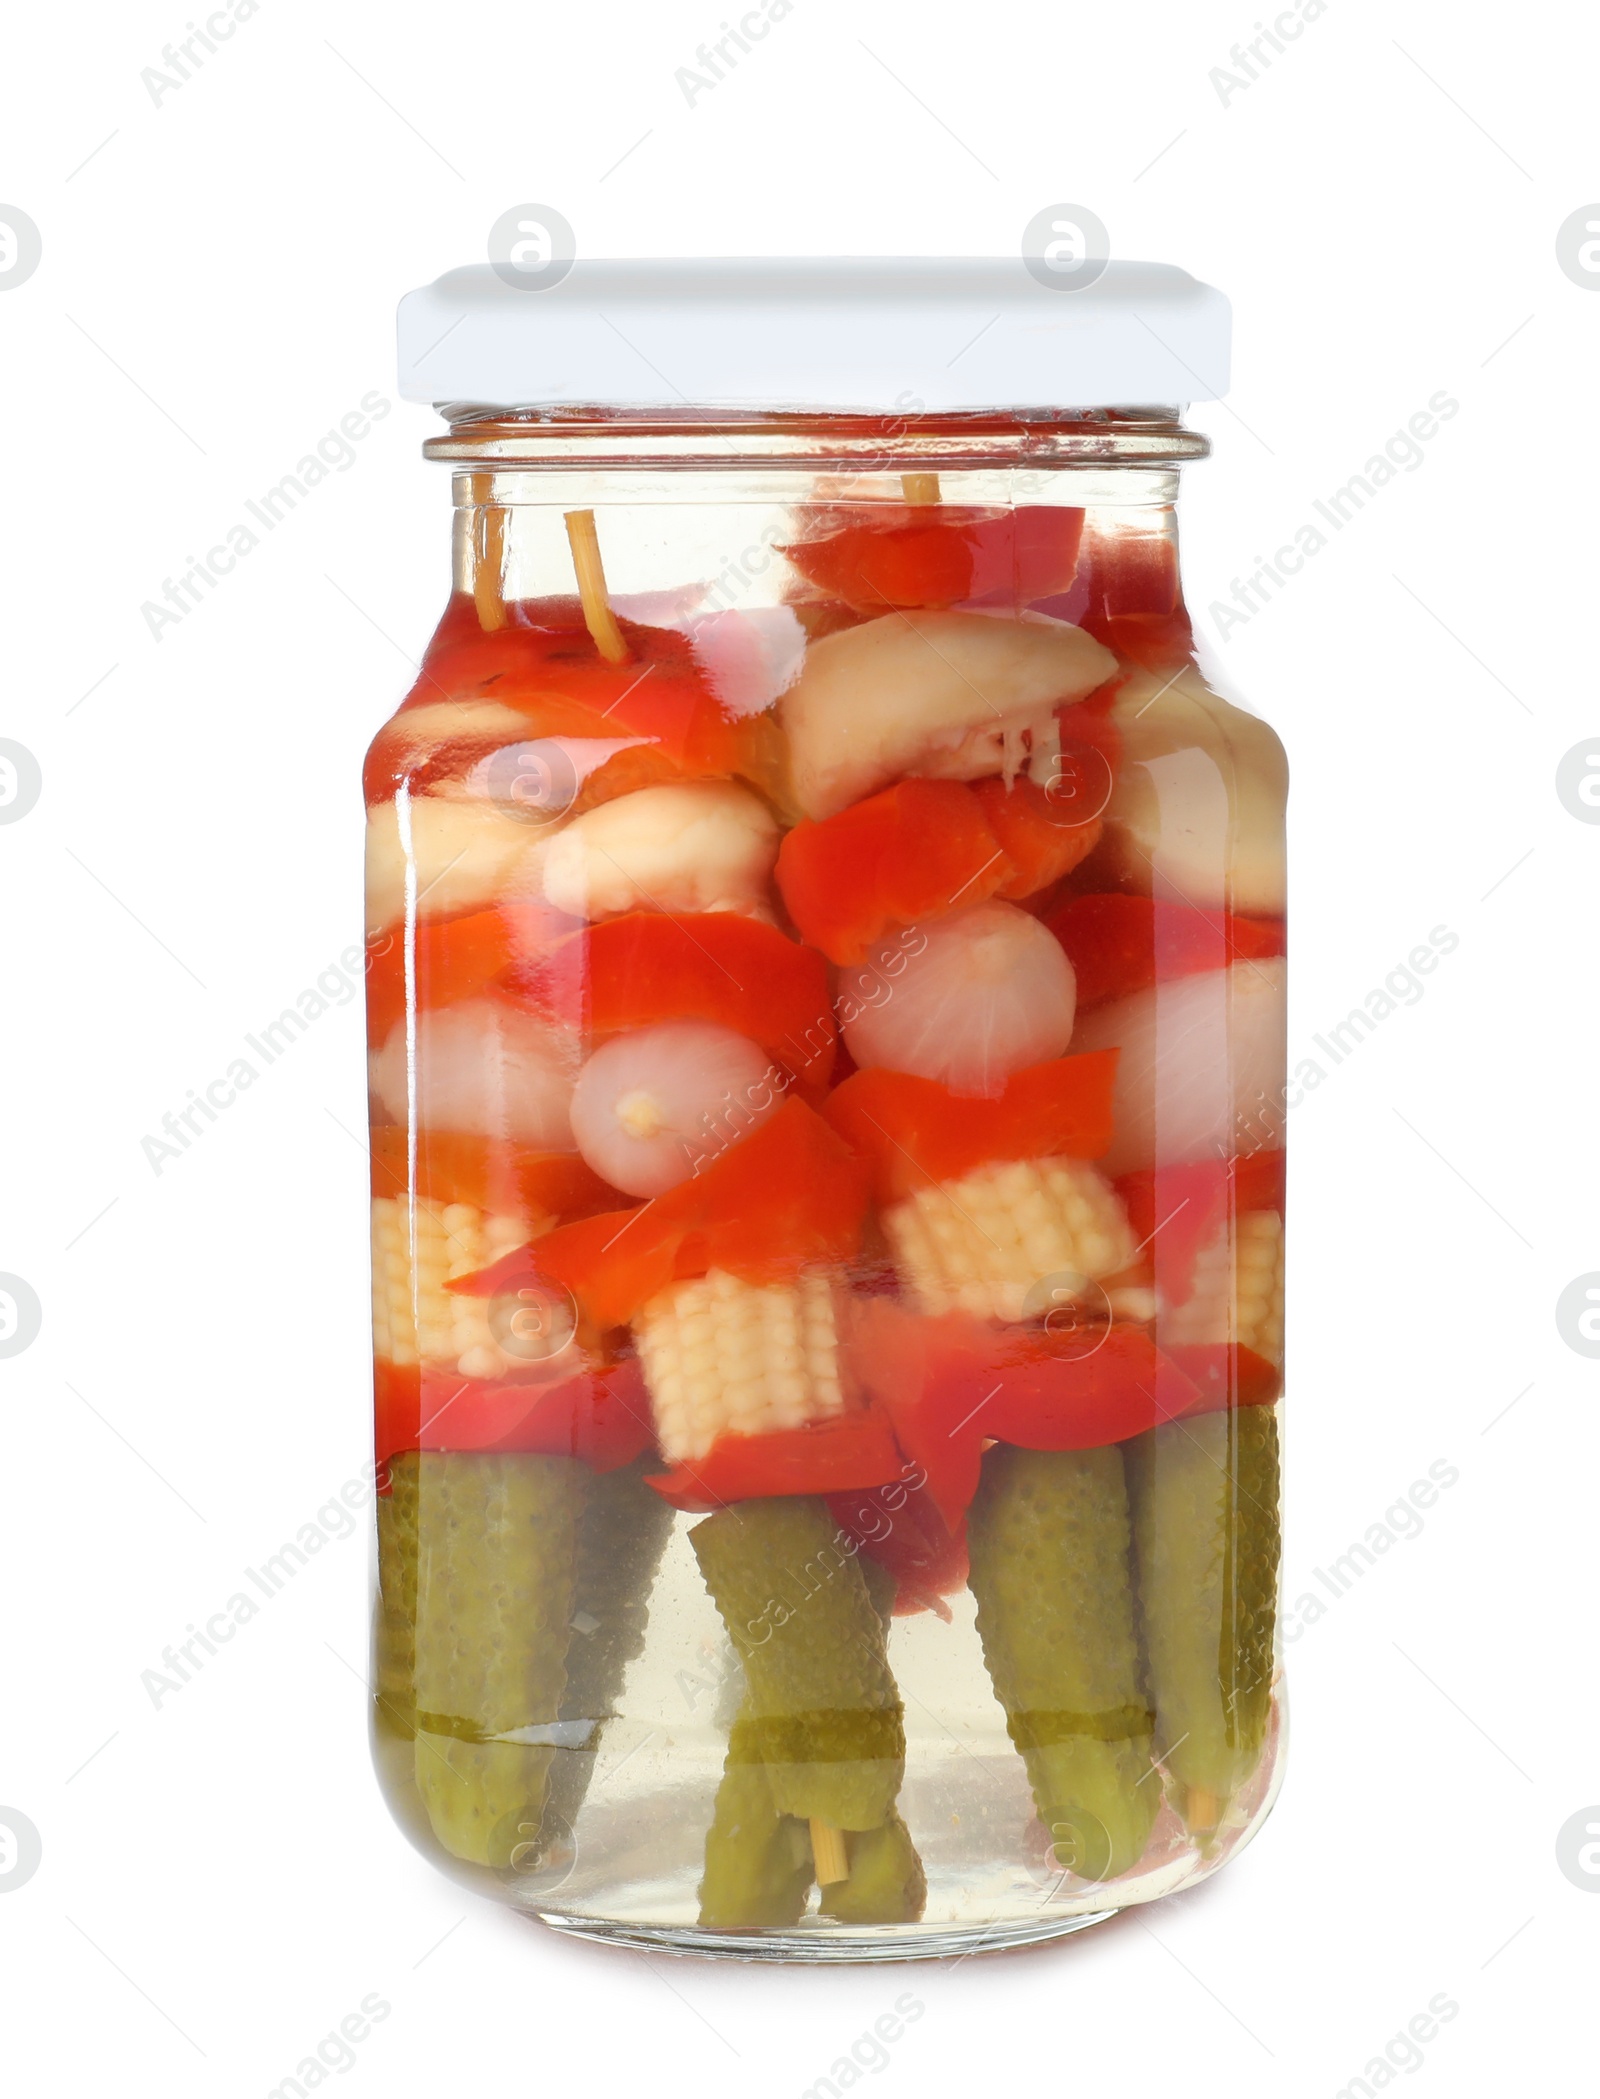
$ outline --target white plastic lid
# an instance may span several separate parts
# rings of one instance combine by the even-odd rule
[[[1172,265],[1108,261],[1077,290],[1050,281],[1047,265],[1015,258],[576,259],[544,289],[526,289],[488,263],[460,268],[403,298],[398,313],[399,393],[409,401],[494,407],[718,408],[895,414],[1173,405],[1220,398],[1228,384],[1230,309],[1225,296]]]

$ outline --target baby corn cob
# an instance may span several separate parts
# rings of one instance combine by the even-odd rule
[[[660,1450],[670,1464],[702,1458],[721,1434],[753,1435],[797,1427],[840,1414],[844,1409],[833,1286],[823,1271],[804,1272],[794,1284],[754,1285],[715,1268],[703,1277],[673,1284],[650,1300],[634,1319],[634,1336],[653,1407]]]
[[[1001,1161],[982,1168],[959,1181],[922,1189],[886,1212],[883,1221],[899,1267],[923,1312],[933,1317],[957,1309],[1013,1322],[1027,1316],[1029,1295],[1041,1280],[1075,1273],[1093,1281],[1127,1268],[1136,1250],[1124,1208],[1107,1181],[1092,1165],[1064,1157],[1029,1161]]]
[[[513,1363],[496,1340],[488,1324],[488,1299],[453,1295],[444,1287],[449,1280],[481,1269],[550,1227],[554,1220],[496,1215],[465,1203],[451,1203],[378,1197],[372,1203],[373,1347],[377,1357],[406,1367],[420,1361],[448,1365],[464,1377],[495,1378]]]
[[[1231,1242],[1226,1222],[1195,1256],[1192,1295],[1167,1313],[1163,1337],[1174,1344],[1231,1343],[1243,1346],[1281,1368],[1284,1350],[1284,1221],[1276,1211],[1258,1210],[1241,1213],[1235,1220]]]

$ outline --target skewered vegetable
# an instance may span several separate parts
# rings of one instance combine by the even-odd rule
[[[551,944],[537,958],[515,970],[506,986],[509,995],[598,1039],[690,1017],[719,1025],[761,1044],[772,1060],[814,1098],[824,1090],[834,1068],[836,1041],[829,974],[822,956],[762,922],[727,912],[677,916],[646,910],[624,915]]]
[[[935,1081],[960,1094],[996,1097],[1016,1073],[1062,1053],[1073,1035],[1075,980],[1060,945],[1040,922],[1015,905],[991,901],[913,929],[914,939],[889,944],[840,982],[844,1042],[859,1066],[888,1069]]]
[[[1213,693],[1192,667],[1176,671],[1133,671],[1118,693],[1113,713],[1124,739],[1123,763],[1104,818],[1110,857],[1134,887],[1195,907],[1281,917],[1286,893],[1284,821],[1288,771],[1281,744],[1266,724]]]
[[[377,1726],[410,1741],[415,1733],[415,1689],[414,1684],[418,1558],[419,1453],[407,1452],[390,1458],[385,1471],[389,1491],[377,1497],[378,1591],[375,1631],[374,1688]]]
[[[644,1303],[675,1281],[720,1268],[754,1284],[791,1280],[807,1268],[844,1262],[858,1251],[867,1199],[867,1170],[838,1135],[802,1101],[790,1098],[760,1129],[717,1155],[703,1171],[635,1210],[607,1212],[568,1224],[452,1288],[486,1296],[538,1280],[568,1287],[597,1329],[627,1324]]]
[[[406,1024],[399,1022],[371,1061],[373,1089],[391,1122],[506,1140],[553,1151],[575,1150],[568,1116],[578,1060],[570,1039],[499,1000],[475,999],[417,1016],[414,1070],[410,1062]]]
[[[747,1675],[745,1748],[767,1770],[778,1810],[844,1831],[875,1829],[888,1819],[903,1774],[904,1742],[900,1705],[885,1657],[883,1627],[852,1552],[842,1549],[825,1503],[815,1497],[755,1501],[705,1518],[689,1535],[703,1576]]]
[[[1130,1571],[1130,1525],[1122,1456],[1115,1446],[1089,1451],[1025,1451],[1001,1445],[990,1451],[968,1518],[971,1577],[985,1659],[1013,1741],[1025,1760],[1036,1807],[1060,1863],[1088,1881],[1112,1879],[1138,1862],[1161,1802],[1151,1759],[1152,1720],[1143,1684]]]
[[[1081,509],[1034,506],[991,512],[939,502],[936,494],[929,500],[851,512],[842,508],[818,521],[834,528],[786,549],[791,562],[814,587],[873,614],[889,607],[934,607],[993,597],[1020,603],[1066,590],[1073,580],[1084,519]]]
[[[1110,1184],[1090,1164],[1065,1158],[997,1163],[959,1180],[919,1189],[882,1216],[898,1267],[922,1312],[934,1315],[957,1309],[1010,1321],[1041,1315],[1052,1307],[1031,1302],[1046,1278],[1055,1283],[1054,1305],[1063,1302],[1075,1276],[1083,1285],[1117,1273],[1131,1262],[1135,1244],[1123,1208]]]
[[[672,1285],[642,1306],[633,1326],[663,1456],[672,1464],[704,1458],[721,1435],[753,1437],[838,1416],[844,1410],[833,1282],[823,1270],[804,1273],[792,1284],[754,1285],[715,1268],[702,1277]]]
[[[827,1119],[871,1165],[877,1201],[887,1205],[922,1187],[957,1181],[995,1161],[1057,1156],[1097,1160],[1112,1139],[1111,1101],[1116,1064],[1115,1053],[1101,1052],[1051,1060],[1017,1073],[994,1100],[960,1098],[936,1082],[892,1071],[864,1071],[853,1075],[831,1093],[826,1106]]]
[[[1269,958],[1179,979],[1103,1006],[1083,1019],[1074,1038],[1079,1050],[1119,1050],[1114,1101],[1116,1134],[1103,1162],[1111,1174],[1226,1157],[1281,1145],[1284,1111],[1283,1074],[1287,1036],[1285,963]]]
[[[1164,1331],[1170,1345],[1238,1345],[1281,1367],[1284,1341],[1284,1238],[1282,1217],[1277,1211],[1251,1210],[1237,1216],[1231,1237],[1225,1225],[1196,1253],[1190,1297],[1170,1311]]]
[[[762,913],[768,909],[768,881],[778,849],[777,820],[755,794],[731,781],[656,785],[613,799],[571,820],[544,848],[542,862],[543,893],[553,906],[578,918],[598,919],[640,909],[685,913],[727,910]]]
[[[440,1204],[423,1200],[410,1207],[402,1198],[376,1198],[372,1202],[373,1343],[376,1356],[404,1367],[422,1360],[452,1365],[467,1377],[495,1377],[511,1363],[490,1329],[484,1299],[451,1294],[444,1286],[449,1279],[475,1272],[530,1238],[527,1222],[523,1218],[490,1215],[466,1203]],[[551,1353],[571,1338],[571,1327],[552,1344]]]
[[[1040,616],[1003,618],[953,611],[897,612],[813,642],[800,678],[779,704],[789,746],[794,794],[806,817],[826,817],[902,776],[970,780],[1022,771],[1034,747],[1054,753],[1054,712],[1103,684],[1117,669],[1115,657],[1078,628]]]
[[[551,1773],[540,1851],[572,1832],[593,1779],[607,1724],[615,1716],[629,1665],[644,1651],[652,1588],[673,1525],[673,1512],[644,1483],[645,1460],[598,1476],[590,1481],[578,1523],[574,1593],[566,1684],[558,1712],[561,1734]]]
[[[373,806],[368,815],[366,850],[367,925],[369,933],[381,932],[406,916],[408,901],[419,916],[440,917],[517,897],[538,897],[541,889],[539,831],[486,801],[463,801],[409,793]]]
[[[595,1172],[628,1194],[653,1197],[666,1193],[775,1114],[784,1097],[767,1053],[747,1037],[711,1021],[676,1020],[612,1038],[595,1051],[582,1070],[571,1099],[571,1128],[581,1155]]]
[[[575,1460],[554,1457],[424,1452],[418,1462],[415,1688],[416,1714],[415,1777],[436,1836],[455,1857],[501,1867],[536,1836],[542,1821],[555,1724],[559,1715],[573,1607],[577,1524],[588,1474]]]
[[[1140,1608],[1157,1712],[1159,1750],[1169,1771],[1188,1789],[1186,1814],[1192,1830],[1201,1838],[1212,1832],[1231,1795],[1250,1777],[1260,1759],[1270,1719],[1279,1542],[1278,1421],[1269,1406],[1248,1406],[1206,1414],[1154,1429],[1128,1446],[1127,1457],[1136,1535]]]
[[[807,1821],[778,1810],[765,1767],[751,1758],[741,1737],[742,1724],[736,1722],[706,1841],[705,1866],[699,1889],[699,1923],[709,1930],[740,1930],[795,1924],[804,1912],[814,1875]]]

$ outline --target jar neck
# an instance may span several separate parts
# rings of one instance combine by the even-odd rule
[[[904,417],[497,411],[453,410],[450,432],[428,442],[425,455],[453,465],[455,613],[491,629],[533,622],[578,586],[570,527],[582,517],[595,540],[595,563],[623,618],[670,621],[679,599],[705,610],[782,611],[825,598],[800,548],[876,513],[886,531],[945,516],[976,533],[1008,513],[1033,512],[1027,542],[1060,540],[1042,516],[1052,510],[1081,512],[1079,555],[1061,574],[1019,554],[1014,608],[1086,625],[1133,661],[1181,661],[1191,646],[1179,574],[1174,508],[1180,464],[1207,455],[1208,442],[1163,408],[1043,415]],[[984,605],[1005,597],[991,577]]]

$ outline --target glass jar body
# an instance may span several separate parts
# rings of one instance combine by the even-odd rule
[[[1029,429],[813,426],[672,433],[467,424],[434,449],[458,460],[454,591],[412,691],[368,754],[368,917],[379,1502],[374,1737],[384,1789],[405,1829],[448,1871],[568,1931],[749,1958],[903,1958],[1046,1939],[1209,1874],[1260,1824],[1277,1782],[1283,1727],[1275,1634],[1283,1232],[1283,754],[1269,729],[1207,688],[1192,662],[1172,521],[1176,461],[1195,443],[1157,416]]]

